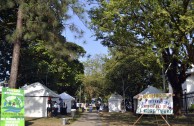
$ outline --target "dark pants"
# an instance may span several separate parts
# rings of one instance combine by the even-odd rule
[[[58,112],[58,108],[54,108],[54,116],[57,116]]]
[[[64,114],[67,115],[67,108],[64,108]]]
[[[53,109],[48,107],[47,110],[47,117],[51,117],[52,110]]]

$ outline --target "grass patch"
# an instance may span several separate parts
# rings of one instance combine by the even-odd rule
[[[102,112],[104,113],[100,113],[100,115],[102,122],[103,126],[108,126],[106,125],[113,126],[126,126],[133,125],[139,117],[141,115],[134,115],[134,114],[130,112],[122,113],[114,113]],[[136,125],[139,126],[159,126],[157,125],[163,126],[167,126],[167,125],[160,115],[143,115]],[[173,116],[168,116],[167,115],[167,120],[170,125],[177,126],[193,126],[194,124],[194,116],[190,116],[192,115],[188,116],[183,116],[176,118]],[[164,116],[165,117],[166,119],[166,116]]]
[[[70,119],[68,120],[70,124],[75,121],[79,118],[81,117],[82,113],[78,112],[77,111],[75,115],[73,119],[71,115],[72,114],[64,115],[58,115],[57,117],[41,118],[34,118],[26,117],[25,120],[25,126],[63,126],[62,123],[62,118],[66,118]]]

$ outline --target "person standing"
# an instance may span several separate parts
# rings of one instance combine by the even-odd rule
[[[97,112],[99,112],[100,104],[98,103],[96,103],[96,106],[95,104]]]
[[[57,104],[57,109],[58,107],[57,111],[57,115],[60,114],[61,111],[60,106],[61,105]]]
[[[60,99],[59,107],[60,105],[60,114],[63,115],[64,114],[63,105],[63,101],[60,97],[59,101]]]
[[[54,116],[57,116],[58,110],[58,105],[56,101],[55,100],[54,107]]]
[[[67,105],[64,101],[64,114],[67,115]]]

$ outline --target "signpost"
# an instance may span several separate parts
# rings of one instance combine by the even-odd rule
[[[134,124],[135,125],[138,121],[144,114],[148,114],[161,115],[161,116],[165,121],[168,125],[169,125],[167,121],[162,115],[172,115],[173,113],[173,97],[172,99],[173,94],[169,93],[159,93],[157,94],[140,94],[138,97],[138,104],[136,112],[138,114],[142,114]]]
[[[24,91],[20,89],[14,89],[6,88],[2,88],[1,105],[1,119],[0,126],[24,126],[25,122],[24,117]]]

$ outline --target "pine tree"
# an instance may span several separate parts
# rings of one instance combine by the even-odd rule
[[[2,0],[0,4],[0,11],[4,10],[8,8],[13,9],[17,8],[17,18],[16,25],[15,29],[12,34],[7,34],[7,40],[8,40],[13,43],[13,50],[12,61],[10,78],[9,83],[9,87],[14,88],[16,88],[17,79],[18,73],[19,59],[22,58],[20,54],[20,50],[22,43],[30,41],[37,39],[44,40],[45,42],[45,46],[46,46],[50,49],[56,49],[56,47],[60,48],[60,44],[56,44],[61,42],[64,40],[62,36],[61,37],[61,33],[64,27],[63,24],[63,20],[66,20],[70,18],[70,15],[66,14],[69,9],[72,9],[75,14],[82,18],[83,9],[81,7],[77,0],[26,0],[28,1],[20,0],[16,1],[10,0]],[[52,47],[55,46],[55,48]]]

